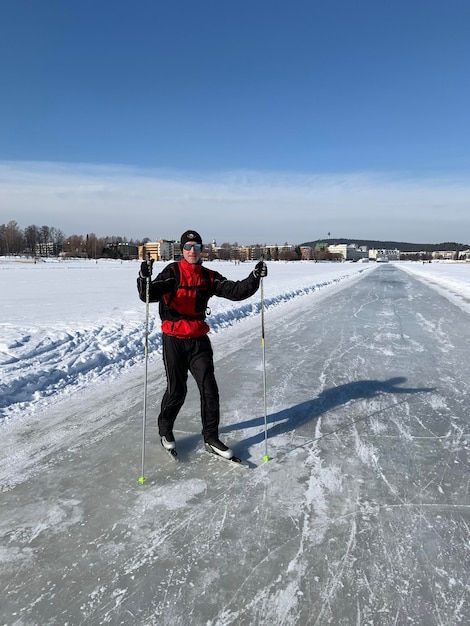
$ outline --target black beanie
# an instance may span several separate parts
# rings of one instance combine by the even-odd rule
[[[202,239],[201,237],[196,231],[192,230],[188,230],[181,235],[180,243],[182,247],[183,245],[189,241],[193,241],[202,245]]]

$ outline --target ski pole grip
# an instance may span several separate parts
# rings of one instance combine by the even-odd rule
[[[146,255],[147,258],[146,259],[149,273],[149,277],[151,277],[152,273],[152,266],[151,257],[149,252],[147,252]]]

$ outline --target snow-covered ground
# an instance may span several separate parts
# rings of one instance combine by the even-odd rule
[[[174,429],[182,462],[173,463],[159,445],[154,421],[165,385],[156,307],[152,304],[145,484],[140,486],[145,305],[138,300],[135,282],[139,264],[101,261],[33,264],[0,260],[0,288],[2,294],[0,480],[1,491],[0,548],[0,623],[10,626],[68,625],[213,626],[353,626],[450,626],[470,623],[469,475],[470,369],[470,264],[430,263],[348,264],[270,263],[265,286],[269,462],[263,463],[265,441],[260,324],[260,293],[241,304],[212,299],[210,320],[222,410],[221,435],[251,467],[245,471],[208,456],[201,447],[198,396],[193,384]],[[215,263],[214,267],[230,278],[243,278],[253,264]]]
[[[402,269],[422,280],[437,290],[443,295],[465,310],[470,312],[470,262],[457,262],[459,263],[441,261],[432,263],[402,262],[396,264]]]

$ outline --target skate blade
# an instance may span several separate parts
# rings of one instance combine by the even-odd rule
[[[249,467],[243,460],[236,456],[232,456],[231,458],[226,458],[222,456],[217,453],[211,448],[209,444],[205,444],[206,451],[214,457],[223,461],[233,466],[238,467],[245,469],[248,469]]]

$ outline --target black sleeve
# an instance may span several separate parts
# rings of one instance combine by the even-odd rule
[[[214,283],[213,287],[214,291],[214,295],[234,301],[239,301],[250,297],[258,290],[260,282],[260,278],[255,278],[252,272],[250,274],[247,278],[239,281],[235,281],[229,280],[217,272],[214,272]]]
[[[163,269],[155,278],[151,280],[149,288],[149,302],[158,302],[163,295],[172,291],[175,286],[175,274],[172,269],[170,264]],[[140,299],[144,302],[146,301],[146,278],[139,276],[137,279],[137,287]]]

